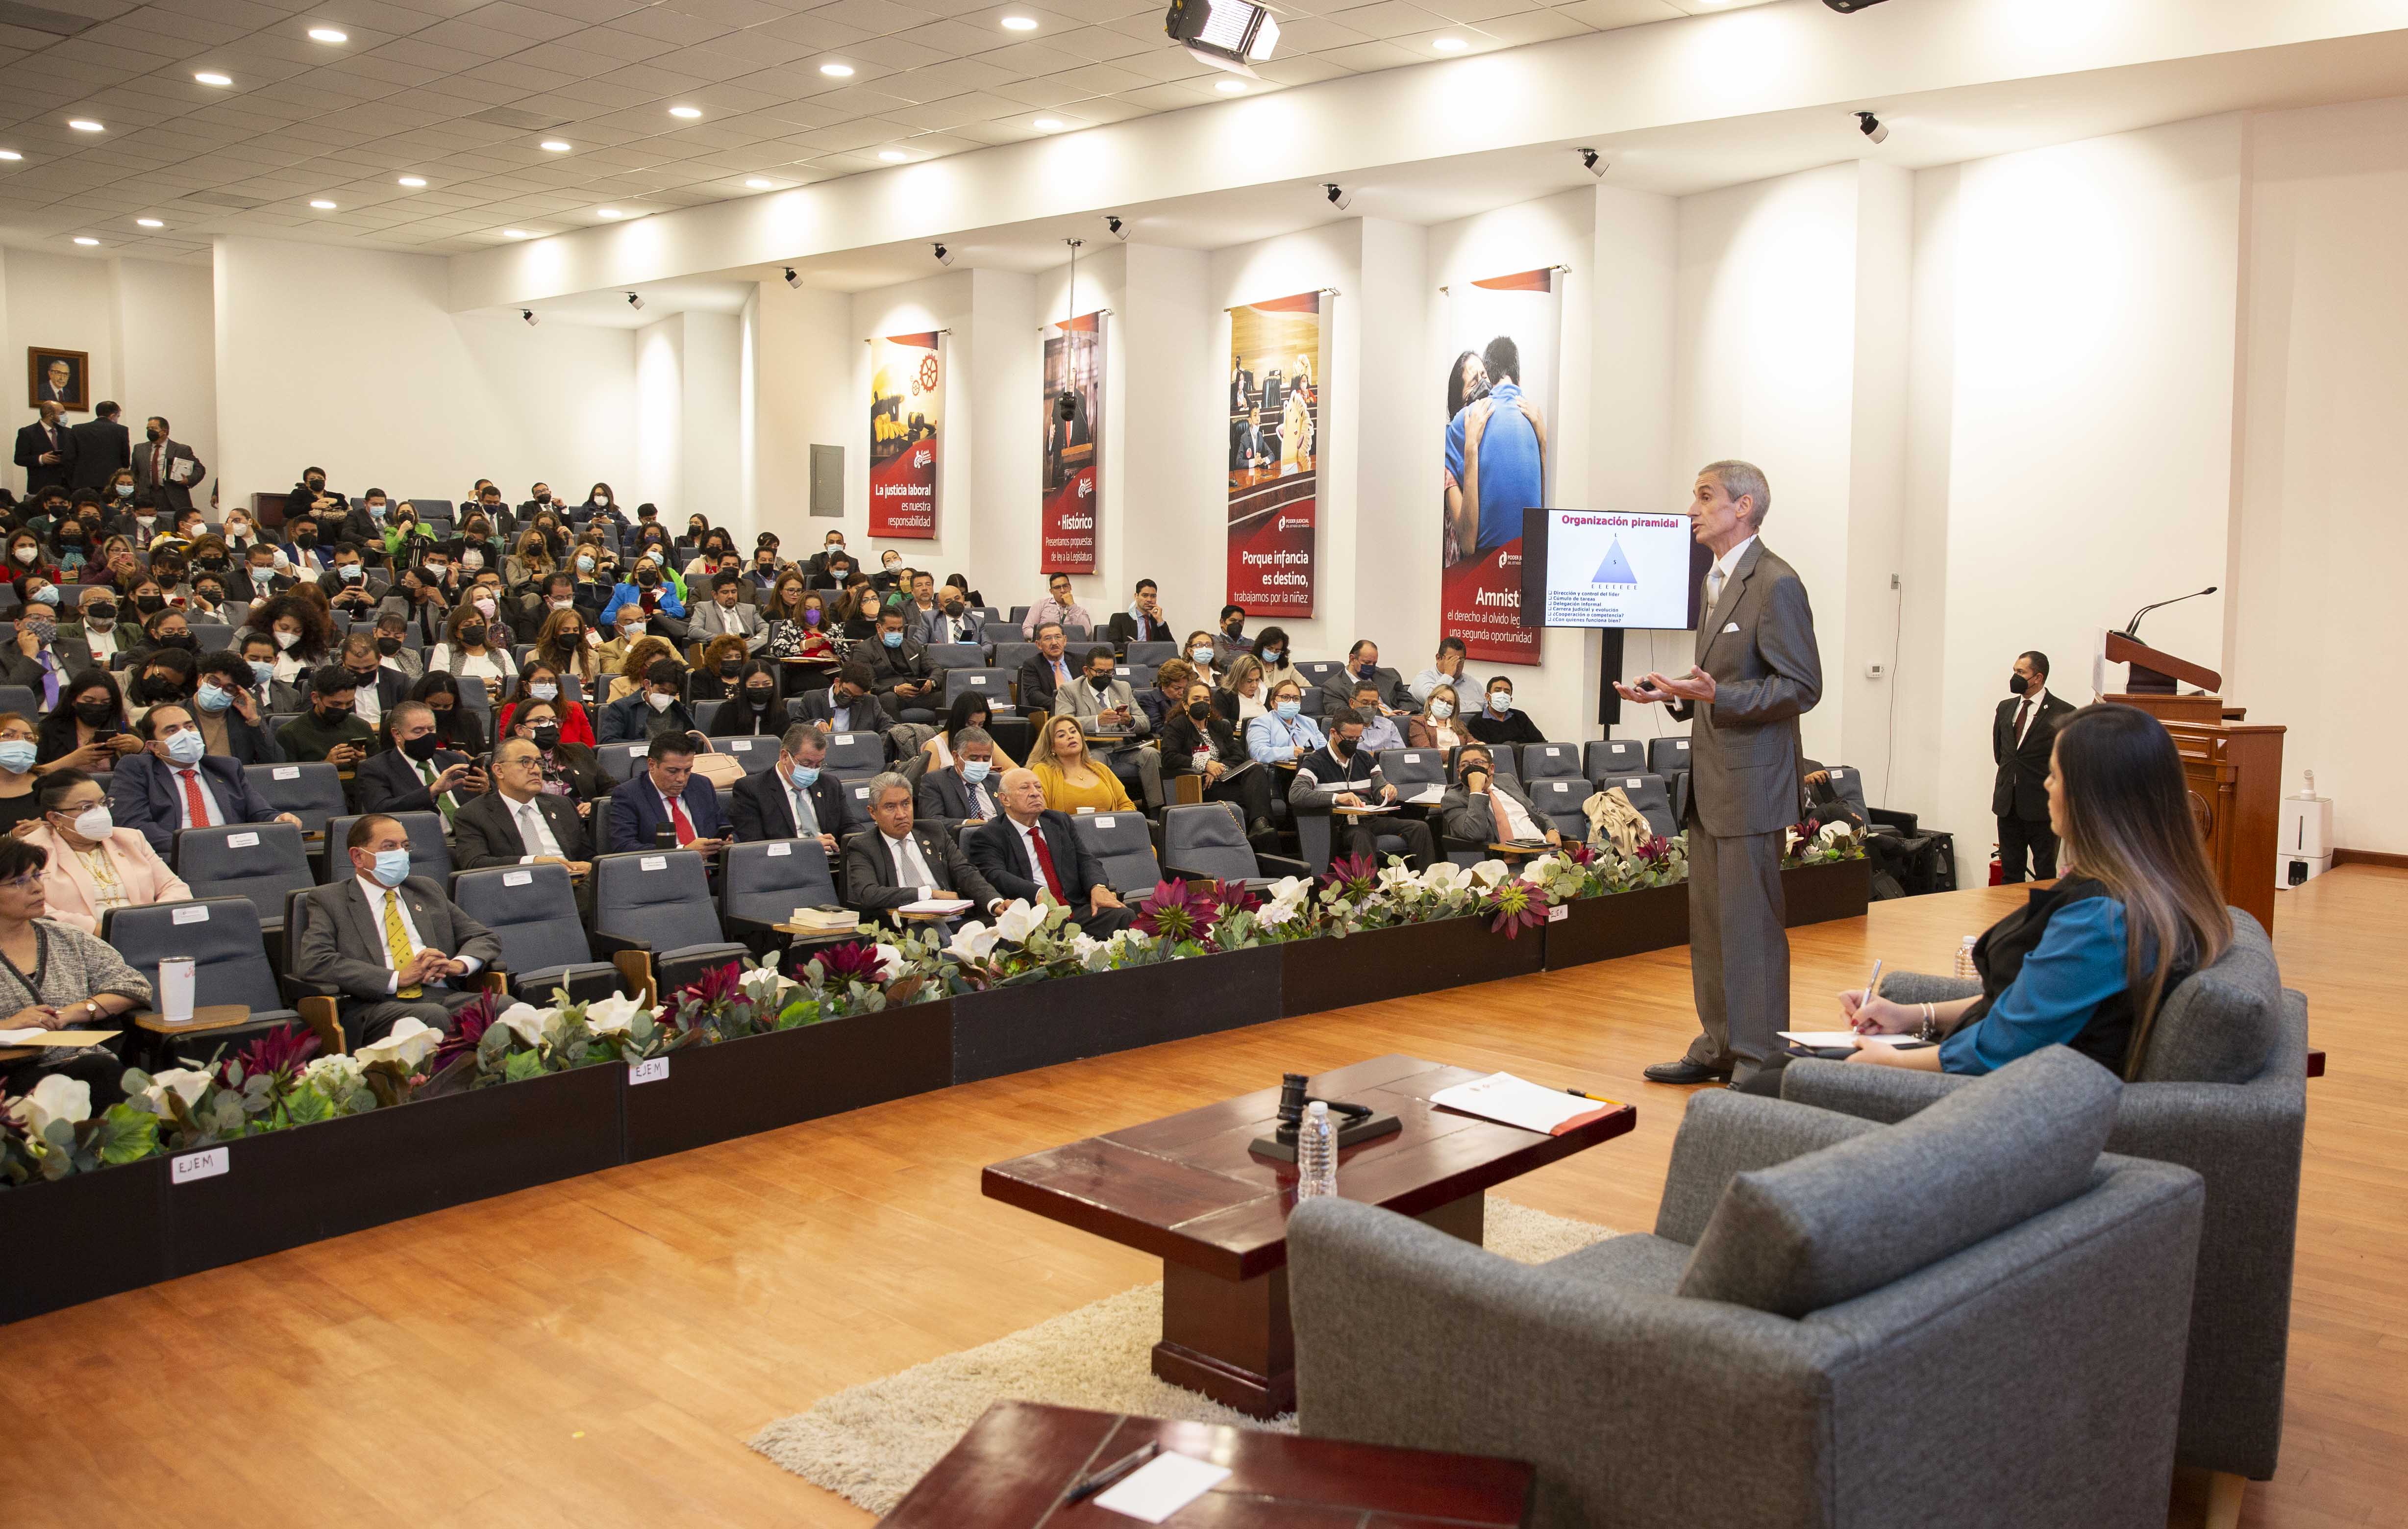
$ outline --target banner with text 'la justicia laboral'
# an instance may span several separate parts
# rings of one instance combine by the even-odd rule
[[[942,335],[932,332],[874,338],[869,341],[871,365],[869,533],[879,539],[934,539],[937,535],[937,502],[943,408]]]
[[[1546,504],[1555,459],[1550,432],[1554,424],[1561,310],[1553,268],[1455,283],[1448,291],[1450,343],[1444,379],[1444,455],[1440,633],[1463,638],[1471,659],[1538,664],[1542,630],[1522,625],[1520,604],[1523,511]]]
[[[1313,615],[1316,587],[1317,446],[1321,419],[1321,294],[1310,293],[1232,309],[1229,397],[1226,601],[1245,607],[1251,618],[1307,618]]]
[[[1039,572],[1092,573],[1097,570],[1100,504],[1099,454],[1102,432],[1103,314],[1094,312],[1049,325],[1044,343],[1043,451]]]

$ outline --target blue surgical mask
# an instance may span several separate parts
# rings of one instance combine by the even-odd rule
[[[557,698],[559,687],[555,683],[538,682],[530,685],[528,688],[530,696],[537,700],[551,701]]]
[[[1293,720],[1300,714],[1301,706],[1298,700],[1283,700],[1277,703],[1276,713],[1283,720]]]
[[[206,753],[206,741],[195,728],[173,735],[165,742],[168,757],[179,766],[191,767],[199,764]]]
[[[22,773],[32,769],[37,757],[37,745],[31,741],[13,740],[0,743],[0,768],[14,773]]]
[[[1200,644],[1191,649],[1190,656],[1196,663],[1209,663],[1212,656],[1213,649],[1208,644]]]
[[[410,874],[409,854],[405,848],[377,852],[374,857],[373,877],[380,885],[388,888],[397,887]]]
[[[903,642],[903,635],[899,630],[882,633],[882,640],[884,645],[889,648],[899,648]]]
[[[196,703],[202,711],[216,714],[224,712],[232,706],[233,700],[230,694],[219,685],[205,683],[198,687],[195,697]]]
[[[991,770],[991,762],[986,760],[964,760],[961,765],[961,772],[966,781],[977,784],[986,778]]]
[[[340,565],[337,570],[338,577],[345,582],[358,582],[364,577],[365,570],[363,566],[357,563],[349,565]]]
[[[55,585],[46,585],[32,597],[35,601],[54,608],[58,606],[61,598]]]
[[[267,685],[274,678],[274,666],[271,661],[262,660],[251,660],[251,666],[254,678],[254,683],[259,685]]]
[[[820,777],[821,768],[796,764],[788,772],[790,780],[799,788],[808,790],[814,786]]]
[[[1267,666],[1276,667],[1281,659],[1282,650],[1275,648],[1264,650],[1258,656]]]

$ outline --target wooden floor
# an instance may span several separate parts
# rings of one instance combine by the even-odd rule
[[[456,1209],[0,1328],[8,1404],[0,1523],[18,1529],[156,1522],[179,1525],[855,1525],[867,1518],[745,1450],[754,1429],[828,1392],[999,1335],[1159,1275],[1148,1260],[978,1196],[983,1164],[1392,1049],[1590,1089],[1639,1103],[1636,1133],[1514,1183],[1513,1199],[1626,1230],[1647,1230],[1686,1092],[1641,1083],[1642,1065],[1676,1055],[1692,1029],[1686,952],[1673,950],[1566,973],[1344,1010],[983,1083]],[[2244,1524],[2408,1526],[2408,1145],[2399,932],[2408,918],[2408,873],[2352,866],[2281,899],[2276,939],[2286,982],[2310,994],[2313,1042],[2329,1052],[2330,1075],[2312,1083],[2286,1443],[2278,1479],[2249,1488]],[[1878,954],[1899,969],[1935,970],[2013,899],[1980,890],[1877,905],[1869,918],[1793,931],[1796,1013],[1816,1023]]]

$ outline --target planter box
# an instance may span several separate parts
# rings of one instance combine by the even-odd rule
[[[1265,1022],[1281,1017],[1283,947],[1268,946],[957,996],[953,1002],[953,1082],[961,1083]]]
[[[632,1162],[775,1129],[946,1087],[952,1080],[952,1000],[939,1000],[728,1042],[682,1049],[668,1056],[668,1077],[625,1088],[625,1160]]]
[[[1865,916],[1870,902],[1870,863],[1869,858],[1784,870],[1783,884],[1785,909],[1784,927],[1794,928],[1808,924]]]
[[[1686,945],[1689,937],[1688,887],[1684,883],[1579,900],[1562,905],[1568,916],[1545,925],[1545,966],[1550,971]]]
[[[0,1190],[0,1245],[11,1265],[0,1282],[0,1322],[6,1322],[152,1284],[168,1277],[164,1205],[168,1176],[165,1159],[154,1159],[55,1180]]]
[[[1530,974],[1541,970],[1545,957],[1544,925],[1512,939],[1490,931],[1488,916],[1475,916],[1351,934],[1342,939],[1318,938],[1277,946],[1283,955],[1281,1012],[1289,1017]]]
[[[225,1173],[173,1185],[165,1190],[168,1275],[189,1274],[458,1204],[614,1166],[622,1161],[621,1067],[595,1066],[394,1107],[225,1145]]]

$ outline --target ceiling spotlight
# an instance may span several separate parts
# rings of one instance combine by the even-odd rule
[[[784,280],[790,286],[798,290],[802,283],[796,271],[792,267],[785,267],[783,272]]]
[[[645,306],[644,300],[638,294],[632,291],[626,294],[626,299],[631,309],[641,310]]]
[[[1243,93],[1249,88],[1244,80],[1232,78],[1216,81],[1215,89],[1221,93],[1232,94]]]
[[[1440,52],[1457,52],[1465,50],[1469,46],[1467,39],[1451,35],[1435,37],[1430,44],[1434,50]]]
[[[165,227],[164,221],[152,218],[140,218],[136,220],[138,226],[154,229]]]
[[[1060,130],[1064,124],[1060,120],[1047,117],[1034,119],[1031,125],[1039,131],[1049,132]]]
[[[953,262],[953,254],[943,243],[938,243],[933,246],[934,256],[940,265],[950,267]]]
[[[910,156],[907,151],[891,149],[880,151],[877,157],[882,161],[887,163],[902,163],[908,161]]]
[[[568,152],[572,146],[566,141],[552,139],[539,142],[539,148],[546,151],[556,152]]]
[[[1836,11],[1845,14],[1853,13],[1876,4],[1882,3],[1882,0],[1825,0],[1825,4]]]
[[[539,322],[536,313],[530,309],[522,309],[522,319],[530,326],[536,326]]]
[[[1859,111],[1855,114],[1861,133],[1873,143],[1878,145],[1885,142],[1889,136],[1889,130],[1872,111]]]
[[[337,204],[331,200],[323,199],[312,199],[308,205],[313,209],[321,210],[332,210],[337,209]]]
[[[322,43],[336,44],[346,42],[348,38],[347,34],[339,30],[328,27],[310,28],[307,34],[309,38]]]
[[[1036,30],[1039,23],[1035,18],[1017,15],[1008,15],[1001,18],[999,23],[1005,29],[1019,32],[1026,32]]]
[[[1338,183],[1324,183],[1323,188],[1326,200],[1334,208],[1341,211],[1349,209],[1354,198],[1353,194],[1343,191]]]
[[[1128,237],[1123,219],[1115,215],[1106,215],[1104,220],[1111,234],[1118,239],[1125,242]]]
[[[1238,74],[1254,75],[1251,65],[1268,59],[1278,44],[1280,23],[1262,7],[1246,0],[1171,0],[1165,18],[1165,34],[1183,46],[1200,63]]]
[[[668,108],[668,113],[674,117],[684,119],[698,119],[702,114],[700,108],[685,106]]]
[[[82,132],[97,133],[105,130],[104,124],[97,121],[79,118],[70,120],[67,124],[71,129]]]
[[[13,162],[22,160],[23,156],[19,151],[8,150],[0,150],[0,161]]]
[[[216,87],[223,87],[232,85],[231,78],[222,73],[208,72],[200,72],[193,76],[196,81],[205,85]]]
[[[82,236],[78,236],[73,238],[74,243],[79,246],[97,246],[100,242],[96,238]]]
[[[749,189],[759,190],[775,189],[776,181],[758,177],[747,178],[744,183]]]
[[[824,76],[840,79],[852,77],[855,72],[853,66],[838,63],[823,64],[818,70]]]
[[[398,184],[404,187],[416,189],[425,187],[428,183],[423,178],[415,176],[403,176],[398,179]]]
[[[504,237],[511,238],[522,238],[529,237],[526,231],[511,228],[507,228],[502,231]]]
[[[596,216],[603,219],[616,219],[623,215],[618,209],[605,207],[596,209]]]
[[[1584,166],[1594,176],[1602,178],[1611,167],[1611,162],[1594,148],[1583,148],[1576,151]]]

